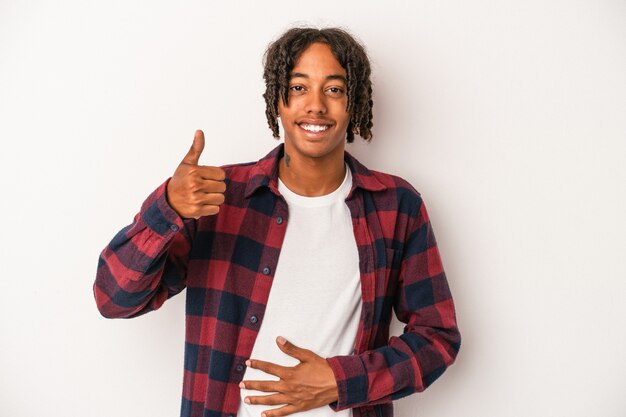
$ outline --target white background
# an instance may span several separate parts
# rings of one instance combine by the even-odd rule
[[[457,306],[464,343],[456,364],[425,392],[396,402],[398,417],[626,416],[626,221],[626,2],[617,0],[431,1],[364,2],[360,1],[272,2],[0,1],[0,150],[1,188],[0,415],[10,417],[43,416],[136,416],[169,417],[178,415],[182,382],[184,294],[172,299],[160,310],[135,320],[106,320],[97,313],[91,290],[99,253],[119,229],[130,222],[145,197],[171,174],[190,145],[195,128],[203,128],[209,142],[200,162],[208,165],[256,160],[276,145],[265,123],[261,58],[267,43],[296,22],[345,26],[366,44],[373,63],[375,90],[375,138],[369,145],[359,141],[348,149],[370,167],[404,176],[419,189],[427,202]]]

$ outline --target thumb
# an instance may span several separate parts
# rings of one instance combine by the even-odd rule
[[[191,147],[188,152],[183,159],[182,162],[191,165],[198,165],[199,159],[202,152],[204,148],[205,142],[204,135],[202,130],[196,130],[193,142]]]

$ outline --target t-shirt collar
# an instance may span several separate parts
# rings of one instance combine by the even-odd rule
[[[257,191],[260,187],[268,187],[274,194],[279,195],[278,188],[278,164],[284,153],[284,144],[281,143],[255,164],[251,171],[250,179],[245,190],[245,197],[248,198]],[[346,151],[344,154],[344,159],[351,171],[352,177],[352,186],[350,196],[357,187],[370,191],[381,191],[388,188],[378,180],[374,174]]]

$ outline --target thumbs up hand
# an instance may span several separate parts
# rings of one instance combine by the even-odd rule
[[[225,171],[219,167],[203,166],[198,165],[199,159],[204,147],[204,133],[200,130],[196,130],[192,146],[179,165],[167,186],[167,199],[171,207],[183,218],[192,218],[197,219],[203,216],[218,214],[220,206],[224,201],[224,193],[226,189],[225,178]]]

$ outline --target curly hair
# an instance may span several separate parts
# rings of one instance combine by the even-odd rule
[[[280,98],[287,106],[289,88],[290,74],[299,56],[313,43],[324,43],[329,45],[334,55],[346,72],[347,76],[347,94],[348,100],[347,111],[351,116],[347,131],[346,142],[354,142],[354,133],[369,141],[372,137],[372,86],[370,78],[371,69],[369,59],[363,46],[344,30],[337,28],[316,29],[312,28],[292,28],[268,46],[264,56],[264,77],[266,89],[263,95],[266,103],[266,115],[269,127],[272,131],[274,137],[279,139],[278,104]]]

